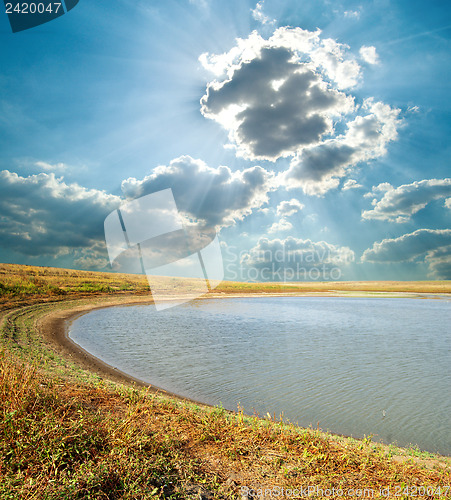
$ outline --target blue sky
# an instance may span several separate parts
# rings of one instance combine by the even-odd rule
[[[317,1],[170,0],[166,1],[122,0],[89,2],[82,0],[71,12],[49,23],[13,35],[5,13],[0,20],[0,262],[101,270],[110,270],[103,232],[103,219],[125,201],[170,187],[187,224],[201,223],[216,229],[221,242],[228,279],[346,279],[350,280],[405,279],[451,279],[451,56],[451,9],[446,2],[392,1],[345,2]]]

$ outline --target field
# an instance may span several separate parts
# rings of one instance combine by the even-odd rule
[[[9,264],[0,264],[0,307],[19,303],[57,300],[102,294],[130,294],[141,295],[150,293],[147,277],[139,275],[71,270],[67,269]],[[237,294],[290,293],[294,294],[325,293],[351,294],[356,293],[414,293],[419,294],[440,293],[451,293],[451,281],[404,281],[340,282],[250,283],[232,282],[224,281],[213,291],[217,294]],[[169,294],[175,290],[182,295],[196,289],[197,284],[196,280],[188,279],[154,277],[153,281],[164,286]]]
[[[65,355],[50,341],[42,327],[44,318],[77,308],[150,299],[147,280],[141,276],[0,264],[0,322],[1,336],[0,359],[0,499],[21,499],[276,498],[325,498],[335,488],[335,497],[394,498],[451,498],[451,458],[430,455],[415,448],[404,449],[372,443],[371,435],[361,440],[330,435],[318,429],[303,429],[284,421],[276,415],[254,416],[198,405],[141,387],[112,381],[106,377],[84,369],[75,358]],[[451,282],[398,282],[255,284],[225,282],[214,292],[220,295],[275,293],[315,294],[320,293],[411,293],[419,295],[434,293],[451,293]],[[169,295],[175,287],[187,294],[197,286],[194,280],[164,281]]]

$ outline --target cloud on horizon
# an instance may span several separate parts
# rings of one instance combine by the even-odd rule
[[[248,269],[255,269],[257,274],[265,281],[301,281],[306,280],[331,279],[335,280],[341,278],[346,267],[355,260],[355,254],[350,248],[331,244],[324,241],[315,242],[309,239],[298,239],[290,236],[285,239],[270,239],[266,237],[260,238],[257,244],[241,256],[241,264]]]
[[[432,229],[419,229],[411,233],[405,234],[397,238],[385,239],[380,242],[374,243],[372,248],[365,250],[361,258],[361,262],[382,263],[417,262],[424,262],[429,266],[430,276],[436,279],[451,279],[451,229],[436,230]]]
[[[0,208],[2,215],[0,219],[0,231],[2,235],[2,248],[31,257],[55,257],[74,252],[81,257],[86,257],[86,249],[92,249],[97,260],[105,257],[103,237],[103,222],[106,216],[120,204],[120,198],[102,191],[85,188],[77,184],[66,184],[62,178],[57,178],[54,173],[42,173],[24,177],[4,169],[0,174]],[[108,262],[104,258],[103,266]]]

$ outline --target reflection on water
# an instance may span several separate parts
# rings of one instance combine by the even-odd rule
[[[422,449],[451,455],[451,302],[447,300],[311,297],[269,297],[204,300],[156,313],[154,306],[129,306],[95,310],[76,319],[71,326],[70,337],[88,351],[119,369],[162,388],[196,400],[236,410],[239,403],[248,413],[281,415],[292,422],[356,437],[373,434],[374,439],[401,445],[416,444]]]

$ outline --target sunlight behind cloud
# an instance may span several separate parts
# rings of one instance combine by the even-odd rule
[[[340,180],[357,164],[384,156],[387,144],[395,140],[401,122],[399,118],[400,111],[370,97],[356,107],[355,97],[344,91],[356,86],[362,77],[360,67],[346,46],[330,38],[322,39],[321,32],[284,27],[278,29],[266,40],[254,31],[247,39],[238,39],[235,47],[225,54],[202,54],[200,60],[205,67],[221,77],[210,82],[201,101],[201,111],[204,116],[217,122],[228,131],[229,147],[235,147],[237,156],[250,160],[265,160],[275,162],[282,158],[291,158],[290,167],[277,177],[280,186],[288,189],[301,188],[306,194],[320,196],[340,185]],[[366,54],[376,55],[374,47],[366,47]],[[337,134],[338,124],[344,132]]]

